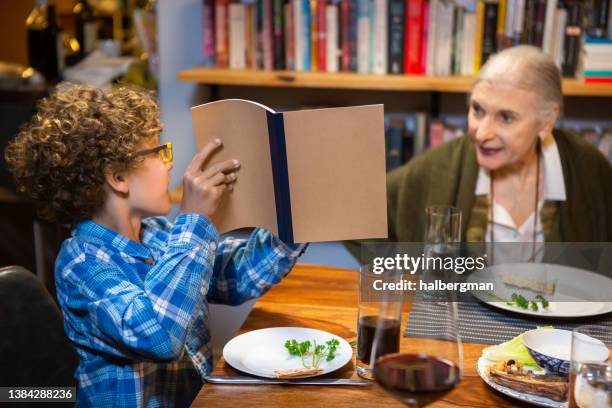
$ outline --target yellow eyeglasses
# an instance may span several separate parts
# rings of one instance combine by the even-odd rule
[[[135,157],[148,155],[154,153],[158,153],[161,159],[164,163],[168,163],[173,161],[173,154],[172,145],[171,141],[161,145],[160,146],[135,152],[131,154],[131,158]]]

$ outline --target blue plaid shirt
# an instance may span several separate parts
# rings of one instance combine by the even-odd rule
[[[261,295],[290,271],[305,246],[285,244],[266,230],[256,229],[248,240],[226,239],[221,241],[213,224],[204,216],[193,214],[178,215],[173,225],[164,217],[149,218],[142,221],[141,245],[90,220],[78,224],[71,237],[64,242],[56,263],[57,296],[64,316],[64,326],[81,359],[76,375],[78,381],[77,406],[126,407],[168,407],[189,405],[202,386],[201,378],[211,372],[212,364],[207,302],[237,304]]]

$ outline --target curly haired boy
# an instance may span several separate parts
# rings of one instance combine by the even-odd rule
[[[238,304],[262,294],[286,275],[302,251],[304,246],[285,244],[267,231],[256,229],[247,240],[221,239],[210,219],[225,194],[233,188],[239,163],[234,159],[203,168],[222,141],[214,140],[196,154],[183,177],[184,193],[179,213],[173,224],[162,216],[171,210],[168,188],[172,166],[171,144],[158,145],[162,127],[156,102],[150,93],[122,86],[108,93],[88,86],[65,85],[41,101],[36,114],[7,148],[5,155],[20,190],[33,198],[46,218],[74,226],[72,236],[64,242],[56,262],[55,274],[58,300],[63,312],[65,330],[79,354],[77,406],[169,407],[189,405],[201,387],[203,379],[212,369],[210,334],[207,323],[208,302]]]

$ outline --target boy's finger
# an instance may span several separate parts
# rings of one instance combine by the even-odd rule
[[[224,173],[235,170],[240,167],[240,163],[235,159],[231,159],[212,165],[205,170],[204,169],[203,175],[206,177],[212,177],[218,173]]]
[[[208,143],[196,154],[187,168],[186,172],[197,172],[202,171],[202,167],[204,163],[212,153],[214,151],[220,147],[222,143],[219,139],[215,139]]]

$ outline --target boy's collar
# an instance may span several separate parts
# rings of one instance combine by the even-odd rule
[[[93,240],[115,249],[132,257],[142,260],[146,262],[152,256],[150,250],[144,246],[92,220],[86,220],[77,224],[72,233],[73,236],[89,240]]]

